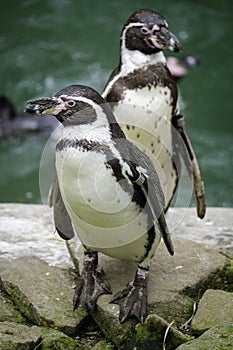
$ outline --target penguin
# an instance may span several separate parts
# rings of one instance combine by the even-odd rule
[[[181,171],[182,163],[184,163],[192,180],[196,203],[197,214],[200,218],[204,217],[206,209],[204,187],[198,163],[191,143],[184,126],[184,117],[180,113],[178,101],[178,92],[177,85],[168,68],[163,51],[168,50],[175,52],[181,51],[181,45],[177,37],[169,31],[166,19],[157,12],[152,10],[143,9],[132,14],[123,27],[120,42],[120,61],[118,67],[114,69],[101,95],[111,104],[116,118],[127,138],[137,145],[142,151],[148,155],[156,167],[165,197],[165,213],[168,209],[176,191]]]
[[[175,56],[170,56],[166,57],[166,60],[167,66],[172,76],[175,80],[177,82],[179,81],[188,74],[190,70],[196,67],[201,63],[201,59],[200,56],[196,55],[188,55],[181,58],[173,57]]]
[[[53,187],[53,205],[55,209],[55,226],[66,211],[69,218],[65,226],[65,239],[69,233],[69,226],[71,237],[74,233],[79,236],[84,248],[84,260],[83,269],[75,290],[73,304],[74,309],[83,304],[91,314],[95,310],[98,297],[102,294],[111,293],[110,287],[104,280],[98,268],[98,252],[116,258],[134,261],[138,264],[134,280],[124,289],[113,296],[111,302],[118,304],[120,308],[119,319],[121,323],[130,317],[136,317],[138,321],[143,322],[146,314],[147,284],[151,260],[162,237],[170,254],[175,254],[169,231],[164,214],[164,197],[158,176],[150,159],[126,138],[109,106],[100,94],[91,88],[81,85],[71,85],[57,92],[54,96],[28,101],[25,111],[34,115],[44,116],[50,114],[56,117],[63,125],[60,137],[57,142],[55,151],[56,181]]]
[[[50,117],[42,121],[40,117],[33,117],[26,113],[21,112],[17,112],[14,106],[10,100],[6,96],[2,95],[0,97],[0,141],[13,138],[19,138],[27,134],[40,134],[43,138],[47,138],[51,133],[58,125],[58,122],[54,118]]]

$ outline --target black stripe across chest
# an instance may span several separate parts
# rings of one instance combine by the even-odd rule
[[[177,87],[175,82],[166,66],[163,64],[159,63],[154,65],[148,65],[141,68],[136,69],[132,72],[123,77],[119,77],[113,85],[106,97],[107,102],[118,102],[121,100],[125,90],[132,90],[141,89],[146,87],[150,90],[152,87],[156,87],[158,86],[163,87],[167,87],[171,92],[172,106],[174,110],[177,102]]]
[[[72,139],[64,138],[59,141],[58,142],[56,146],[56,151],[61,151],[68,148],[74,148],[80,151],[84,151],[82,152],[89,151],[94,151],[99,153],[108,152],[106,151],[110,148],[107,145],[99,143],[100,142],[84,139]]]

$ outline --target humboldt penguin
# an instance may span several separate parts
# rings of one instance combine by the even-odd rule
[[[28,102],[25,112],[43,116],[49,114],[54,115],[64,126],[56,145],[55,160],[57,179],[53,189],[54,193],[53,198],[56,218],[62,217],[64,208],[72,225],[71,236],[75,232],[79,237],[84,247],[84,266],[75,291],[73,305],[75,310],[82,303],[90,313],[95,310],[98,297],[105,293],[111,293],[109,285],[103,280],[98,268],[98,252],[117,258],[131,260],[138,264],[134,280],[124,290],[119,292],[112,298],[112,302],[119,304],[120,308],[119,318],[121,323],[133,316],[143,323],[146,313],[147,285],[150,263],[162,236],[170,254],[173,255],[174,251],[171,239],[164,215],[164,197],[156,171],[150,159],[132,143],[126,139],[114,116],[110,107],[100,95],[94,89],[80,85],[71,85],[58,92],[52,97],[43,98]],[[65,229],[65,237],[69,226],[69,222]]]
[[[178,53],[181,49],[181,45],[176,36],[169,31],[166,19],[157,12],[144,9],[136,12],[131,15],[123,27],[120,42],[120,61],[118,66],[111,75],[101,95],[111,104],[116,118],[127,138],[137,145],[141,150],[149,156],[157,169],[163,191],[165,195],[165,212],[169,207],[177,187],[180,176],[182,163],[184,163],[192,180],[196,203],[197,213],[200,218],[204,217],[206,208],[203,182],[197,160],[192,146],[184,126],[184,117],[180,113],[178,102],[178,91],[176,83],[167,66],[163,50],[168,50]]]

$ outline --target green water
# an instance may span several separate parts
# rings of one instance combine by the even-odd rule
[[[28,99],[49,95],[72,83],[82,83],[101,90],[112,69],[118,64],[119,38],[122,25],[131,13],[140,8],[151,8],[160,12],[167,18],[170,28],[179,38],[183,45],[183,53],[178,55],[197,54],[203,59],[201,65],[192,71],[180,84],[180,90],[183,102],[183,111],[186,116],[186,124],[199,160],[205,182],[207,201],[208,206],[233,206],[233,183],[232,179],[233,161],[233,102],[232,91],[233,71],[232,58],[233,0],[202,0],[198,1],[184,0],[144,0],[112,1],[70,0],[43,0],[8,1],[2,0],[0,6],[0,93],[10,98],[20,111]],[[46,143],[44,139],[37,136],[30,136],[20,140],[0,144],[0,202],[40,202],[38,172],[41,154]]]

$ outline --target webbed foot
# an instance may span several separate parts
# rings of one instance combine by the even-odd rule
[[[77,309],[81,304],[85,305],[89,313],[95,311],[98,299],[100,295],[105,294],[112,294],[109,285],[102,278],[103,272],[98,271],[97,267],[98,265],[98,256],[96,252],[86,251],[84,258],[84,266],[79,280],[75,289],[73,300],[73,310]]]
[[[128,318],[132,316],[136,317],[139,322],[143,323],[146,314],[147,302],[147,290],[148,270],[142,269],[143,268],[138,268],[134,281],[130,285],[129,287],[115,294],[110,302],[113,303],[118,304],[120,308],[119,321],[122,323]]]

